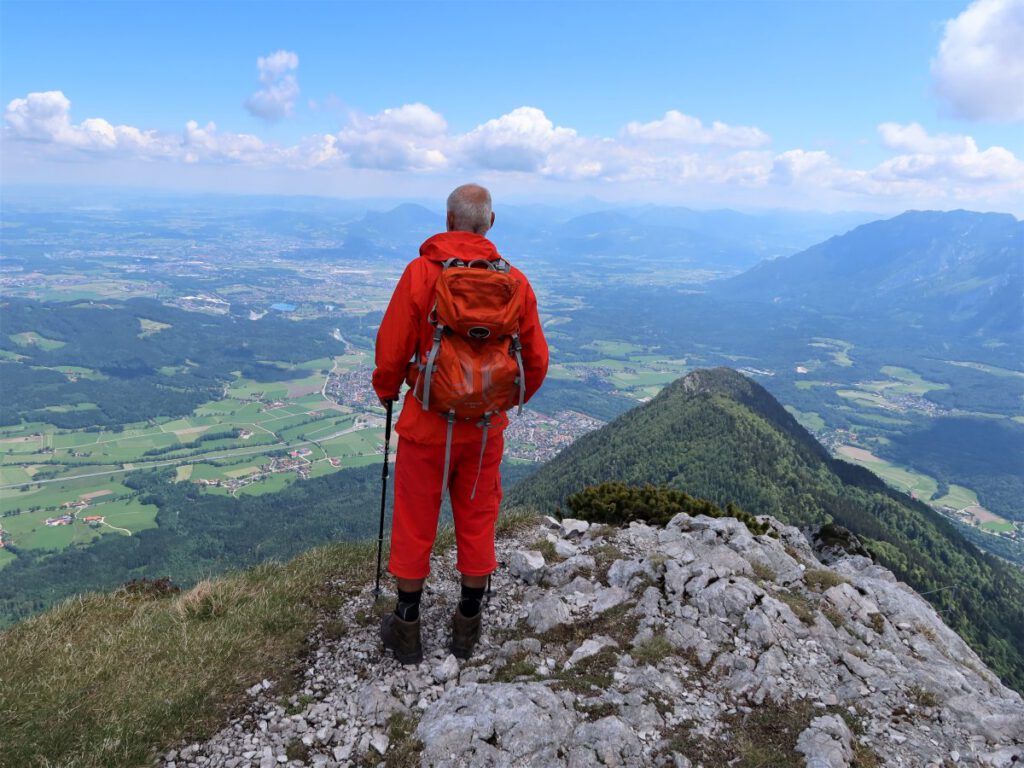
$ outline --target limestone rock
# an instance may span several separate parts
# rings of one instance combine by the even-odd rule
[[[560,529],[562,536],[568,538],[576,536],[580,536],[588,531],[590,527],[589,523],[585,521],[571,518],[562,518]]]
[[[567,742],[577,724],[577,714],[546,686],[535,683],[498,683],[486,685],[474,683],[447,691],[424,715],[414,733],[424,745],[421,760],[422,766],[443,766],[458,765],[467,767],[505,765],[563,765],[561,746]]]
[[[571,617],[566,603],[556,595],[551,595],[535,602],[529,612],[527,619],[528,625],[537,632],[542,634],[559,625],[569,622]]]
[[[536,584],[540,580],[545,564],[544,556],[537,550],[517,550],[512,553],[509,562],[509,571],[515,576],[530,584]]]
[[[798,737],[796,751],[805,756],[807,768],[848,768],[853,757],[853,751],[851,743],[852,735],[847,725],[840,717],[830,715],[816,718],[810,724]]]

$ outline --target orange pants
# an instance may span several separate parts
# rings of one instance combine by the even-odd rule
[[[388,571],[398,578],[411,579],[427,578],[430,571],[429,559],[436,536],[441,500],[445,445],[421,444],[402,438],[398,444],[394,480],[395,497]],[[502,431],[489,432],[480,475],[476,478],[481,444],[472,442],[452,444],[448,489],[451,497],[457,546],[457,570],[470,577],[490,575],[496,568],[494,543],[495,525],[502,496],[500,466],[504,444]],[[474,483],[476,487],[475,498],[471,499]]]

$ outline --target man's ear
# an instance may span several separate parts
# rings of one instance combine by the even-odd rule
[[[447,231],[452,232],[454,229],[454,212],[448,211],[446,218],[446,223]]]
[[[490,227],[493,227],[495,220],[495,213],[492,211],[490,219]]]

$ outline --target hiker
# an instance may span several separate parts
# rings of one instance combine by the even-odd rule
[[[430,237],[420,247],[420,256],[408,264],[395,290],[377,334],[373,388],[385,407],[397,400],[403,380],[409,385],[396,429],[399,435],[394,482],[395,495],[388,571],[398,580],[396,609],[384,618],[381,629],[383,643],[403,665],[422,661],[419,607],[444,493],[451,497],[457,545],[457,568],[461,575],[461,598],[453,618],[451,651],[457,658],[469,658],[480,635],[482,602],[487,580],[496,567],[494,534],[502,493],[499,469],[504,447],[503,432],[509,421],[505,411],[526,402],[538,390],[547,372],[548,350],[539,319],[535,295],[525,275],[507,263],[485,236],[494,223],[490,193],[483,186],[468,184],[456,188],[447,200],[447,231]]]

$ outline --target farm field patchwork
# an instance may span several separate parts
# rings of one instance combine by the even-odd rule
[[[866,449],[850,445],[842,445],[836,451],[844,458],[869,469],[891,485],[920,499],[926,501],[932,497],[938,489],[938,482],[933,478],[906,468],[900,467],[884,459],[878,457]]]

